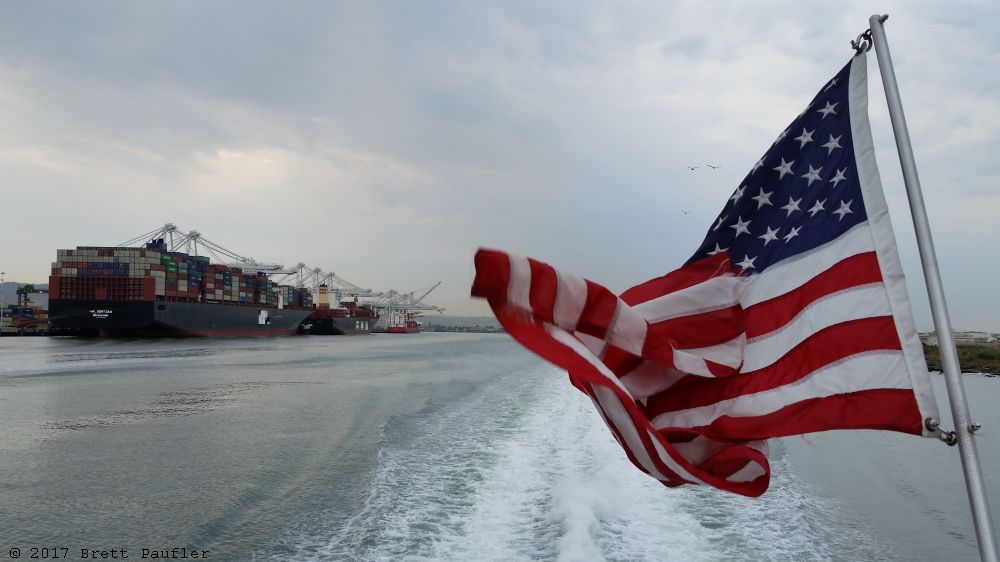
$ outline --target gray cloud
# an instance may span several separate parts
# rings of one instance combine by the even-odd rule
[[[407,290],[445,281],[432,300],[456,313],[483,313],[486,306],[468,299],[472,252],[481,244],[541,258],[619,289],[677,267],[695,249],[722,203],[752,164],[825,79],[849,59],[848,42],[867,26],[868,9],[861,1],[829,5],[662,3],[293,3],[201,2],[72,4],[35,2],[0,6],[0,193],[9,229],[25,235],[0,249],[0,268],[23,281],[41,281],[57,247],[118,242],[172,220],[255,258],[316,264],[365,286]],[[996,330],[997,301],[974,284],[1000,272],[975,249],[999,236],[996,151],[1000,120],[997,97],[999,50],[991,28],[999,9],[973,1],[959,6],[919,2],[890,4],[890,36],[948,289],[954,286],[955,325]],[[872,117],[879,157],[920,326],[929,327],[912,236],[877,73],[872,62]],[[686,164],[723,163],[724,169],[690,172]]]

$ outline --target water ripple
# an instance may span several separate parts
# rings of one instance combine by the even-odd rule
[[[158,398],[142,408],[117,411],[104,415],[54,421],[43,425],[44,430],[85,430],[116,426],[132,423],[138,423],[158,418],[193,415],[209,412],[236,403],[243,394],[272,387],[308,384],[326,384],[321,382],[309,382],[287,381],[278,382],[266,381],[248,381],[219,384],[189,390],[168,392],[157,394]]]

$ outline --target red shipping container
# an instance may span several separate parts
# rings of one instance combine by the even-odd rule
[[[53,295],[57,298],[60,298],[60,284],[61,278],[55,275],[49,276],[49,294]]]
[[[155,288],[156,290],[155,278],[151,277],[147,277],[142,279],[142,300],[149,301],[155,301]]]

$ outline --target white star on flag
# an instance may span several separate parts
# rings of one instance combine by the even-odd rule
[[[836,115],[835,106],[836,108],[837,103],[831,104],[828,100],[825,107],[816,111],[823,115],[823,118],[827,117],[830,113]]]
[[[751,198],[758,202],[758,209],[759,209],[766,205],[772,205],[770,198],[773,192],[765,192],[763,188],[761,188],[759,194]]]
[[[796,227],[792,228],[788,234],[784,237],[785,242],[787,243],[793,238],[798,235],[801,228],[801,225],[800,227]]]
[[[815,169],[809,164],[809,171],[801,176],[802,177],[808,180],[807,186],[811,186],[814,181],[823,179],[819,176],[820,169]]]
[[[796,199],[789,197],[789,202],[785,205],[780,208],[787,211],[786,217],[791,215],[795,211],[801,211],[799,204],[802,200],[802,198]]]
[[[846,180],[845,173],[847,168],[842,168],[844,169],[837,170],[835,177],[828,181],[834,184],[835,188],[839,182]]]
[[[784,175],[792,173],[791,168],[795,161],[787,162],[786,163],[783,157],[781,160],[781,164],[772,169],[779,172],[779,180],[783,179]]]
[[[748,220],[744,222],[741,217],[738,217],[737,223],[729,227],[736,230],[736,234],[735,237],[738,238],[741,234],[745,233],[749,234],[749,229],[748,227],[751,221]]]
[[[817,200],[812,208],[811,207],[808,211],[813,218],[818,212],[823,211],[826,200]]]
[[[837,210],[833,211],[833,213],[838,215],[838,219],[841,220],[848,214],[854,213],[850,210],[850,206],[853,202],[853,199],[847,202],[841,201],[840,206]]]
[[[777,239],[778,238],[777,234],[780,229],[781,228],[772,230],[770,227],[766,227],[767,231],[762,235],[757,237],[764,240],[764,246],[766,246],[769,242]]]
[[[750,269],[754,267],[754,262],[757,258],[755,257],[751,258],[746,254],[744,258],[741,262],[734,264],[742,269]]]
[[[800,143],[800,148],[804,147],[808,143],[813,141],[812,135],[816,130],[808,131],[804,128],[802,134],[798,137],[796,137],[792,140],[798,140]]]
[[[837,148],[843,148],[839,143],[839,141],[843,135],[840,135],[834,138],[833,135],[830,135],[830,140],[826,143],[820,146],[828,149],[828,156],[833,152],[831,151]]]
[[[715,255],[721,252],[728,250],[728,248],[721,248],[719,244],[717,243],[714,250],[708,252],[708,255]]]
[[[720,216],[717,222],[713,228],[711,229],[714,231],[719,229],[727,217],[724,215]]]

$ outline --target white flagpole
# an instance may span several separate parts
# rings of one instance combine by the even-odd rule
[[[908,197],[932,311],[960,453],[981,557],[983,561],[998,562],[997,546],[981,468],[973,434],[980,427],[971,421],[942,284],[917,171],[883,24],[888,17],[875,14],[870,17],[869,23],[886,97]]]

